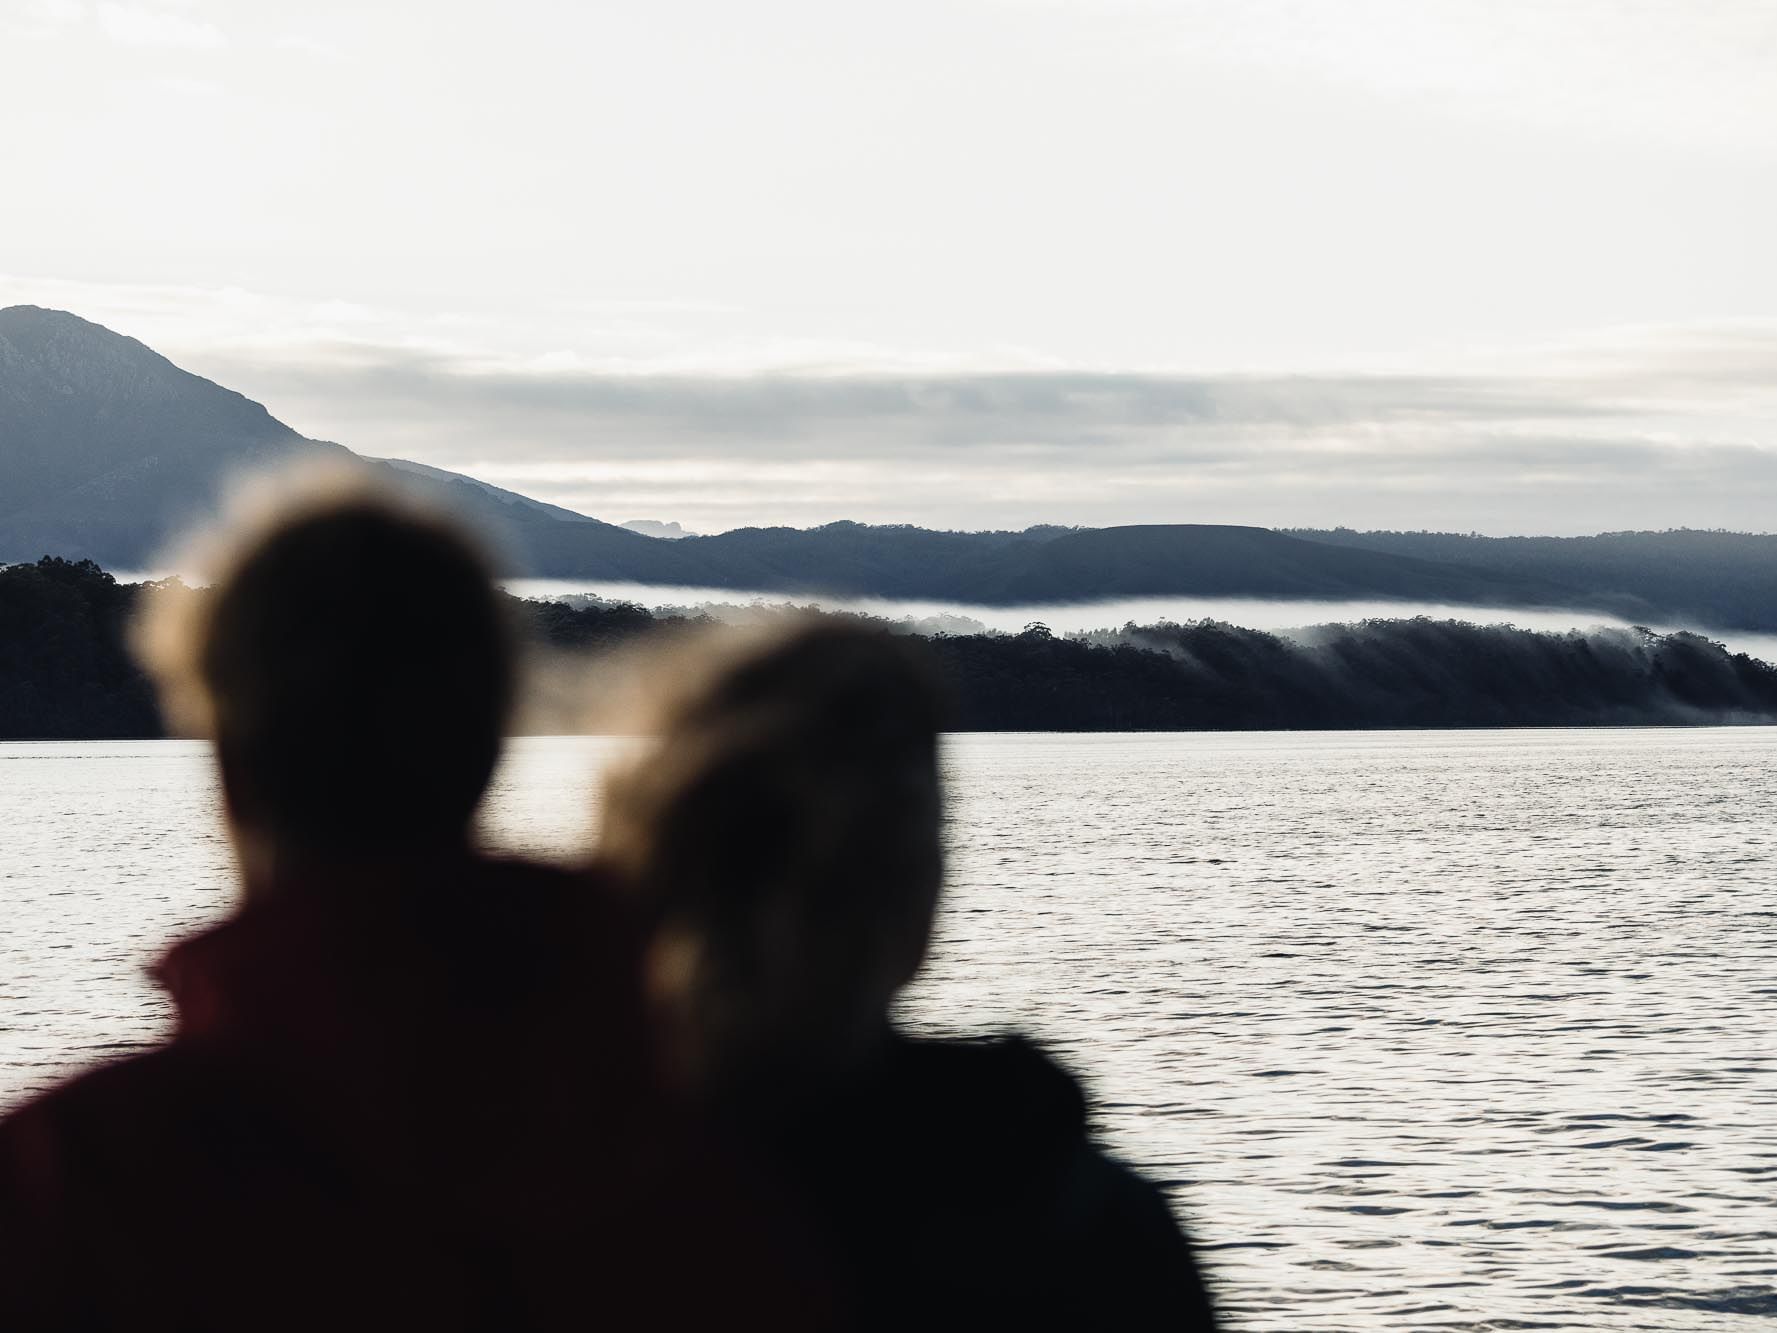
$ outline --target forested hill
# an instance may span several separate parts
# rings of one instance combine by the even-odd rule
[[[128,655],[126,639],[129,621],[141,591],[140,585],[121,585],[95,565],[48,558],[38,563],[0,568],[0,739],[65,738],[135,738],[159,735],[161,728],[151,688]]]
[[[1006,605],[1154,596],[1342,600],[1375,599],[1475,605],[1586,605],[1586,593],[1525,574],[1503,577],[1410,557],[1333,547],[1254,527],[1208,524],[1132,525],[1099,529],[1035,528],[1022,532],[945,532],[911,527],[836,522],[812,529],[752,528],[664,543],[681,584],[738,590],[818,593]],[[577,569],[565,551],[552,567],[569,576],[615,578],[595,561]]]
[[[1289,534],[1324,545],[1429,561],[1507,580],[1532,578],[1568,587],[1589,589],[1597,604],[1609,605],[1629,615],[1730,629],[1770,632],[1777,628],[1777,535],[1694,530],[1620,532],[1578,537],[1494,537],[1428,532],[1325,530],[1302,529]]]
[[[1322,627],[1301,641],[1215,622],[1136,627],[1062,639],[1037,626],[1017,635],[975,634],[934,637],[928,641],[954,692],[961,730],[1084,730],[1307,729],[1736,723],[1777,721],[1777,669],[1697,636],[1629,630],[1546,633],[1417,618]],[[0,739],[155,737],[161,730],[150,690],[126,655],[126,626],[143,588],[121,584],[92,563],[50,559],[0,569]],[[668,621],[630,604],[582,605],[529,601],[518,608],[540,644],[590,658],[653,633]]]

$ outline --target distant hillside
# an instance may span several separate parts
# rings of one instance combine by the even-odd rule
[[[310,460],[358,462],[459,511],[522,566],[528,553],[530,531],[573,526],[582,548],[644,549],[656,543],[630,532],[446,471],[398,461],[362,459],[341,445],[305,438],[244,396],[181,369],[143,344],[65,312],[20,305],[0,310],[0,561],[34,560],[44,554],[93,559],[117,568],[145,568],[166,555],[170,543],[215,512],[231,481],[246,472]]]
[[[1415,618],[1323,627],[1304,641],[1213,622],[1157,626],[1062,639],[1037,626],[1017,635],[971,634],[932,637],[930,647],[957,703],[956,728],[963,730],[1222,730],[1767,723],[1777,719],[1777,668],[1691,634],[1660,635],[1630,630],[1547,633]],[[124,626],[140,592],[91,564],[52,560],[0,569],[0,739],[155,736],[161,732],[151,693],[124,650]],[[540,643],[580,656],[590,685],[598,654],[637,641],[669,623],[634,605],[577,606],[514,599],[514,607]]]
[[[452,506],[496,540],[511,572],[541,576],[783,592],[815,592],[999,603],[1157,594],[1409,599],[1475,603],[1560,602],[1582,595],[1529,576],[1504,577],[1360,551],[1336,554],[1263,529],[1189,525],[1082,530],[1048,527],[1017,533],[957,533],[840,522],[809,530],[752,528],[667,542],[439,469],[400,460],[361,459],[364,464]],[[0,312],[0,560],[33,560],[44,554],[93,559],[111,567],[149,568],[185,528],[211,514],[230,479],[245,470],[309,458],[356,459],[344,446],[304,438],[251,400],[179,368],[141,343],[67,313],[22,306]]]
[[[341,445],[306,438],[239,394],[181,369],[141,343],[64,312],[21,306],[0,310],[0,563],[61,556],[129,570],[155,567],[186,528],[211,516],[231,479],[244,471],[308,458],[353,461],[456,510],[494,543],[509,574],[770,593],[827,594],[1001,605],[1163,596],[1400,602],[1499,607],[1567,607],[1643,620],[1777,632],[1777,538],[1702,533],[1630,534],[1584,539],[1485,539],[1409,533],[1275,532],[1253,527],[1189,524],[964,533],[840,522],[811,529],[755,528],[661,541],[671,524],[630,530],[447,471],[407,461],[362,458]]]
[[[1631,618],[1765,632],[1777,631],[1777,536],[1708,531],[1621,532],[1582,537],[1493,537],[1424,532],[1361,532],[1338,530],[1293,530],[1289,535],[1350,550],[1421,559],[1506,579],[1539,578],[1588,591],[1594,604]]]
[[[1533,577],[1484,574],[1423,560],[1354,550],[1338,551],[1260,528],[1217,525],[1161,525],[1087,529],[1038,528],[1022,533],[960,533],[840,522],[813,529],[742,529],[715,536],[682,538],[672,552],[686,560],[683,582],[722,588],[944,600],[980,604],[1086,601],[1118,597],[1179,595],[1225,597],[1439,601],[1474,605],[1585,604],[1585,593]],[[568,572],[598,576],[587,568]]]
[[[181,370],[146,346],[70,315],[31,307],[0,309],[0,558],[33,558],[44,553],[87,556],[137,566],[158,552],[167,535],[212,512],[223,476],[238,469],[286,463],[303,458],[347,457],[346,449],[305,439],[252,401]]]

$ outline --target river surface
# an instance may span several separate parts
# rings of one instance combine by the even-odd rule
[[[1233,1326],[1251,1329],[1767,1329],[1777,1313],[1777,728],[1406,733],[952,737],[947,760],[953,803],[951,882],[935,958],[905,1005],[910,1024],[937,1033],[1026,1028],[1089,1082],[1107,1141],[1167,1187],[1192,1228]],[[168,1015],[140,971],[165,942],[227,910],[231,874],[204,749],[185,742],[0,745],[0,1107],[78,1065],[154,1040]],[[491,839],[549,856],[584,847],[599,766],[621,743],[582,738],[518,741],[489,805]]]

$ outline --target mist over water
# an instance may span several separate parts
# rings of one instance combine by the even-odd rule
[[[907,998],[906,1020],[925,1032],[1029,1028],[1089,1081],[1111,1144],[1164,1183],[1188,1215],[1226,1306],[1243,1329],[1629,1328],[1751,1332],[1777,1315],[1777,1041],[1777,911],[1777,731],[1769,729],[1489,731],[1485,732],[959,736],[949,739],[951,881],[931,967]],[[66,1068],[141,1046],[164,1030],[167,1011],[140,971],[166,942],[227,910],[232,880],[204,747],[181,742],[0,745],[0,783],[11,817],[0,860],[10,928],[0,936],[0,1105],[9,1104]],[[565,737],[518,741],[498,777],[485,822],[499,844],[548,856],[582,849],[591,827],[597,768],[628,742]]]
[[[1529,630],[1555,632],[1596,628],[1628,628],[1633,622],[1594,610],[1541,607],[1480,606],[1408,601],[1328,601],[1185,597],[1116,598],[1097,601],[992,606],[938,601],[739,591],[733,589],[582,580],[511,579],[503,586],[516,597],[544,599],[589,597],[743,622],[763,609],[793,606],[855,612],[899,623],[921,633],[1017,632],[1036,621],[1061,634],[1170,622],[1213,620],[1303,639],[1317,626],[1420,616],[1483,625],[1507,624]],[[1689,629],[1737,651],[1777,665],[1777,635],[1703,627],[1674,621],[1653,621],[1644,626],[1662,634]],[[170,577],[165,570],[117,573],[118,582],[137,582]]]
[[[1508,624],[1531,630],[1560,632],[1598,627],[1627,628],[1631,621],[1584,609],[1486,607],[1437,603],[1377,601],[1315,601],[1177,597],[1124,598],[1089,602],[991,606],[933,601],[837,597],[816,594],[752,593],[723,589],[562,580],[510,580],[505,586],[517,596],[546,599],[585,596],[709,614],[720,619],[744,620],[759,609],[792,605],[855,612],[903,623],[922,633],[1016,632],[1036,621],[1061,634],[1170,622],[1179,623],[1207,619],[1285,635],[1322,625],[1421,616],[1483,625]],[[1695,630],[1733,650],[1777,664],[1777,636],[1698,628],[1693,625],[1660,622],[1645,626],[1656,631]]]

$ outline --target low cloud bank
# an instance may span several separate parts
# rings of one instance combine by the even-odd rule
[[[611,521],[646,515],[708,533],[755,525],[812,526],[840,519],[958,529],[1190,522],[1555,535],[1682,527],[1768,531],[1777,494],[1777,321],[1763,318],[1592,329],[1540,344],[1426,354],[1424,361],[1324,367],[1280,363],[1249,373],[1181,365],[1071,364],[1034,351],[984,350],[936,356],[885,346],[730,339],[690,325],[664,340],[611,340],[595,326],[613,311],[521,320],[296,302],[243,291],[38,282],[0,274],[0,300],[68,306],[152,342],[185,367],[254,397],[307,437],[335,440],[371,457],[418,459]]]
[[[630,603],[663,617],[706,617],[735,625],[753,625],[794,610],[841,612],[876,618],[918,634],[1016,633],[1032,622],[1042,622],[1058,635],[1105,634],[1107,626],[1219,622],[1265,631],[1289,639],[1314,640],[1328,624],[1425,618],[1549,632],[1632,629],[1638,623],[1584,609],[1460,605],[1440,603],[1192,597],[1141,597],[1081,602],[987,606],[932,600],[784,595],[727,589],[626,584],[600,580],[509,580],[507,590],[524,599],[559,600],[584,608]],[[1732,651],[1777,664],[1777,635],[1711,628],[1708,635]],[[1647,626],[1662,634],[1697,628],[1696,624],[1655,621]]]
[[[376,455],[419,458],[603,518],[650,512],[706,532],[765,522],[805,526],[841,518],[967,528],[1180,521],[1554,533],[1685,526],[1767,530],[1777,481],[1777,325],[1651,331],[1641,337],[1562,348],[1460,373],[1205,375],[1060,369],[915,371],[836,364],[721,373],[579,363],[522,363],[368,344],[339,344],[284,358],[205,358],[200,368],[263,399],[298,428]]]

